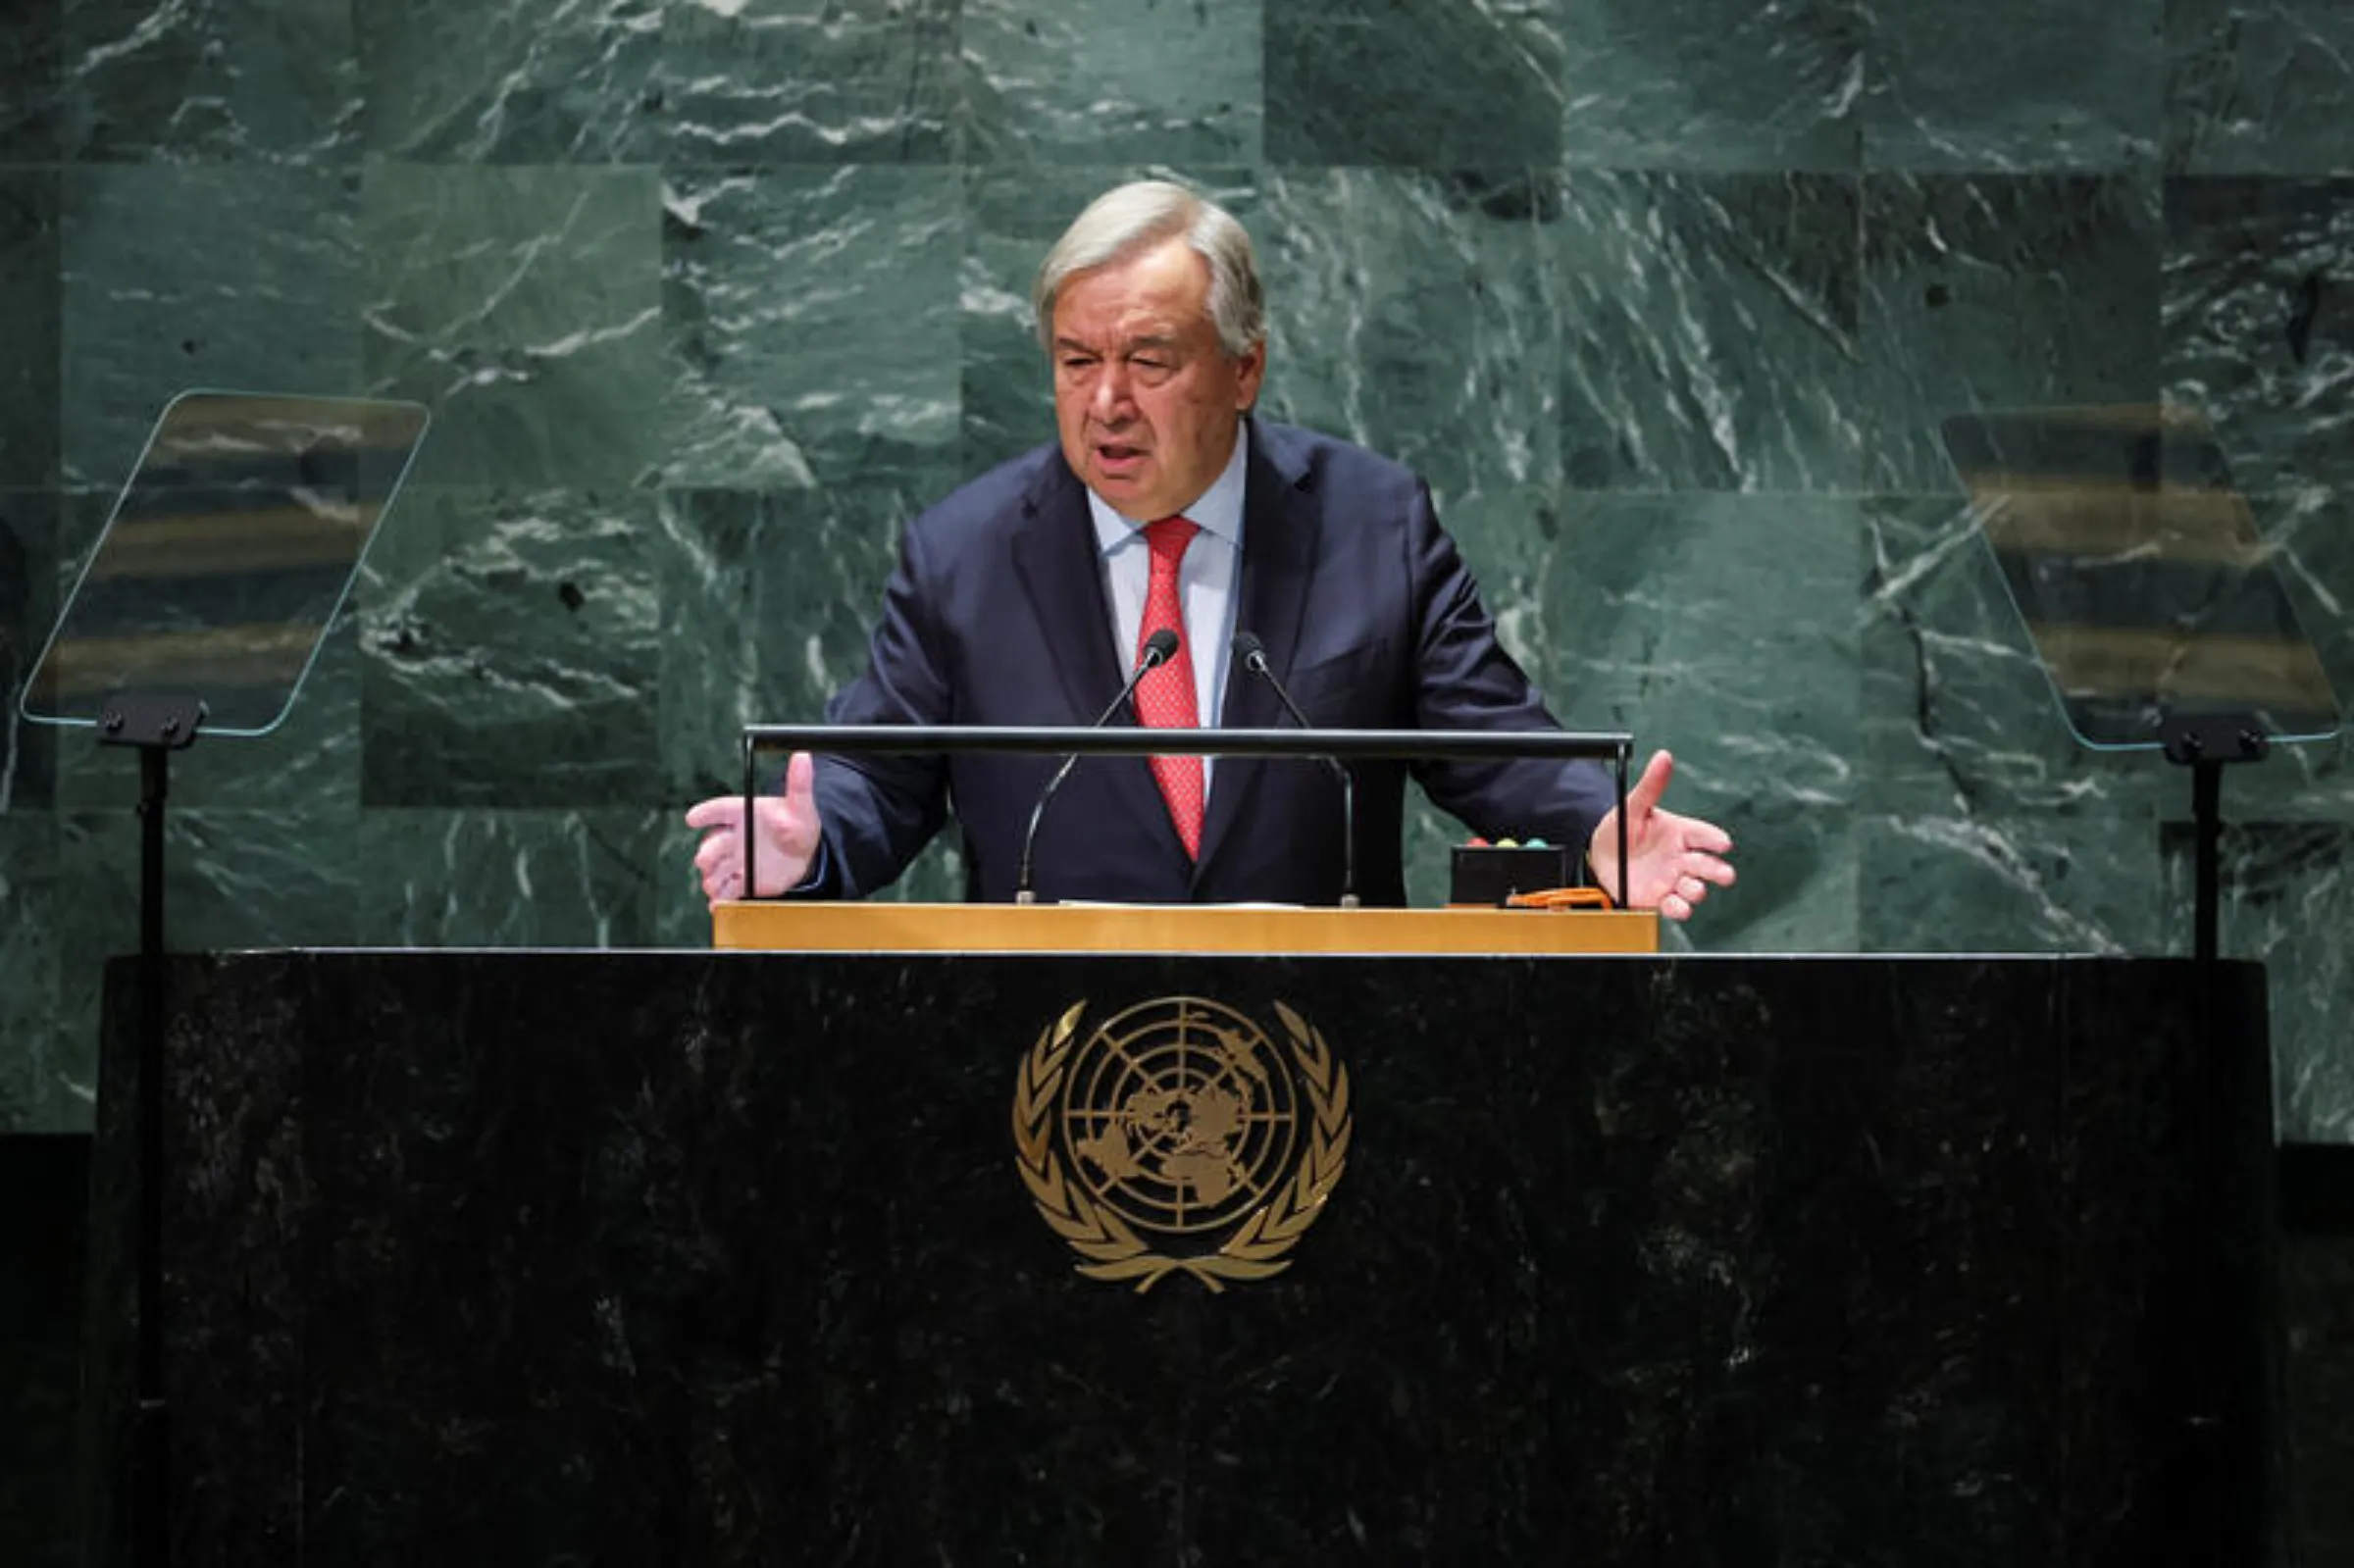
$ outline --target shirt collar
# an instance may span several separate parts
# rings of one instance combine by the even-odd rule
[[[1180,511],[1202,531],[1217,536],[1239,551],[1242,541],[1250,423],[1239,419],[1236,439],[1226,467],[1200,497]],[[1107,555],[1137,536],[1151,519],[1134,520],[1122,516],[1090,487],[1086,494],[1100,552]]]

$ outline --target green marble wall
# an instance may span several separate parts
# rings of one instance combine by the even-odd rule
[[[1676,748],[1682,800],[1740,836],[1744,882],[1679,937],[1701,950],[2166,950],[2185,942],[2187,780],[2154,761],[2093,758],[2069,741],[1932,439],[1938,417],[1971,407],[2173,396],[2210,409],[2341,689],[2353,693],[2354,9],[2330,0],[1991,0],[1970,7],[1732,0],[597,0],[550,9],[435,0],[18,0],[0,16],[0,679],[13,696],[155,413],[186,384],[417,397],[435,409],[430,444],[294,718],[272,739],[203,743],[175,765],[174,943],[698,944],[706,936],[677,813],[726,783],[739,722],[806,718],[855,664],[897,524],[961,478],[1051,431],[1023,298],[1036,256],[1088,196],[1134,172],[1173,170],[1228,201],[1259,239],[1272,294],[1271,408],[1420,465],[1522,653],[1569,716]],[[134,765],[69,733],[0,730],[0,1132],[88,1126],[98,956],[134,941]],[[2354,774],[2342,741],[2232,776],[2228,948],[2271,961],[2287,1136],[2354,1139]],[[1416,886],[1431,895],[1447,829],[1422,822]],[[911,884],[931,895],[955,885],[941,854]]]

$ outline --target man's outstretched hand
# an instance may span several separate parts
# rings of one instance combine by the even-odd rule
[[[1731,836],[1715,825],[1661,809],[1658,804],[1673,773],[1673,759],[1666,751],[1656,752],[1625,799],[1628,862],[1627,895],[1630,908],[1657,910],[1664,919],[1686,921],[1714,886],[1731,886],[1737,874],[1725,857],[1732,850]],[[1617,810],[1606,815],[1590,841],[1588,859],[1602,887],[1617,897]]]
[[[784,794],[757,797],[754,804],[755,831],[759,834],[756,858],[760,896],[773,896],[800,885],[806,878],[820,840],[820,819],[815,797],[813,761],[807,753],[796,753],[790,759]],[[705,799],[687,811],[686,825],[705,834],[693,861],[707,898],[713,903],[746,897],[743,881],[742,796],[731,795]]]

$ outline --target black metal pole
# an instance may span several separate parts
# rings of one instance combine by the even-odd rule
[[[2262,761],[2269,753],[2273,742],[2260,716],[2252,712],[2169,714],[2160,730],[2163,752],[2171,762],[2191,768],[2193,777],[2194,956],[2207,961],[2219,957],[2220,852],[2221,835],[2220,795],[2223,766],[2232,763]]]
[[[163,1136],[169,1005],[166,958],[165,849],[170,752],[192,745],[208,713],[202,700],[192,696],[123,693],[107,700],[96,725],[99,743],[134,747],[140,755],[140,905],[137,1012],[135,1130],[134,1340],[129,1508],[132,1560],[142,1568],[162,1568],[170,1559],[167,1399],[164,1361],[163,1196],[165,1174]]]
[[[742,897],[751,899],[759,896],[757,891],[755,812],[756,767],[758,748],[747,735],[742,742],[742,814],[741,830],[743,861]]]
[[[163,1372],[162,1194],[166,1009],[165,937],[165,820],[168,795],[169,747],[159,744],[140,747],[141,790],[138,811],[141,828],[138,1087],[137,1304],[133,1444],[133,1558],[144,1568],[160,1568],[169,1561],[167,1407]]]
[[[2194,831],[2194,956],[2203,961],[2218,957],[2220,884],[2220,792],[2222,763],[2204,758],[2192,763]]]
[[[1627,821],[1626,803],[1628,791],[1628,777],[1631,767],[1631,746],[1621,743],[1614,757],[1617,885],[1614,894],[1619,910],[1631,908],[1629,894],[1629,827]]]

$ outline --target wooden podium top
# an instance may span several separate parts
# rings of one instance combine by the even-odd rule
[[[1299,954],[1648,954],[1658,952],[1658,916],[1652,912],[1471,909],[1337,909],[1248,906],[1163,906],[946,904],[800,901],[796,902],[723,902],[714,908],[714,946],[721,949],[847,952],[1171,952]]]

